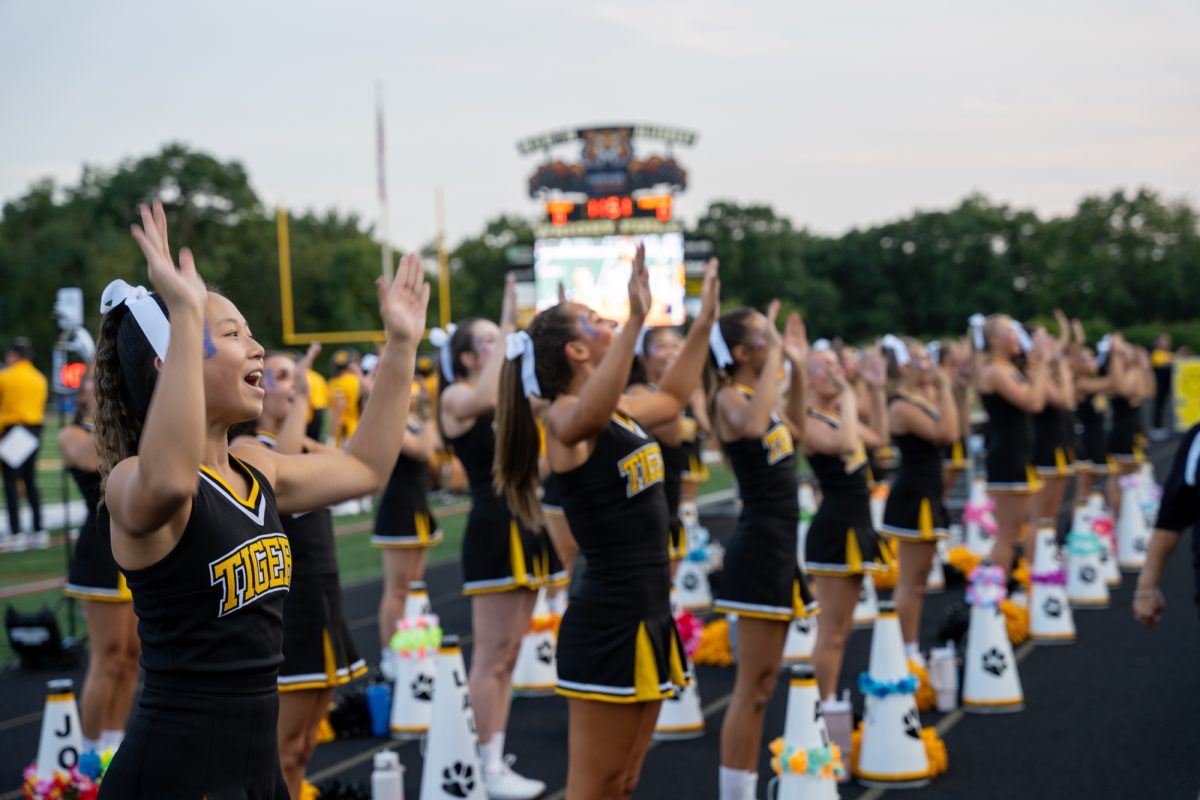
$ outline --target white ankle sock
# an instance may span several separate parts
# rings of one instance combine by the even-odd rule
[[[494,771],[500,769],[503,764],[503,758],[504,734],[495,734],[489,742],[479,744],[479,750],[482,768],[486,771]]]
[[[724,766],[719,766],[719,800],[753,800],[757,782],[757,773],[729,768]]]
[[[110,748],[114,751],[118,749],[123,741],[124,735],[124,730],[102,730],[99,742],[99,746],[102,751]]]
[[[919,654],[919,647],[917,642],[906,642],[904,645],[904,651],[906,658],[911,658]]]

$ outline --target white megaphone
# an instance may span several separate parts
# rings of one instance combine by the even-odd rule
[[[36,763],[37,776],[43,780],[52,780],[56,771],[67,773],[78,764],[82,751],[81,731],[78,710],[71,679],[61,679],[48,681]]]
[[[1093,489],[1087,500],[1087,509],[1091,522],[1091,529],[1096,532],[1105,548],[1100,557],[1102,567],[1107,585],[1111,588],[1119,586],[1121,582],[1121,572],[1118,564],[1116,538],[1113,518],[1106,506],[1102,492]]]
[[[1039,644],[1068,644],[1075,641],[1076,634],[1071,607],[1066,590],[1068,575],[1063,566],[1056,539],[1056,532],[1052,520],[1042,519],[1036,533],[1036,545],[1030,577],[1031,583],[1029,634],[1032,640]]]
[[[971,605],[967,644],[964,660],[962,706],[964,711],[982,714],[1011,713],[1024,710],[1024,699],[1016,662],[1000,605],[1006,595],[1005,572],[999,567],[985,561],[973,570],[969,578],[968,601]]]
[[[404,615],[405,619],[414,619],[431,615],[433,612],[426,585],[423,581],[411,581],[409,586],[405,601]]]
[[[836,800],[839,796],[837,785],[839,777],[844,776],[843,755],[831,741],[826,726],[815,678],[810,665],[794,665],[791,669],[783,737],[771,743],[772,767],[776,774],[769,787],[768,796],[780,800]]]
[[[398,624],[397,634],[393,637],[392,648],[396,655],[395,667],[396,671],[389,728],[393,739],[403,740],[419,738],[427,732],[432,713],[432,704],[434,689],[434,655],[440,639],[440,631],[436,614],[410,620],[406,619]]]
[[[879,613],[878,596],[872,576],[869,572],[863,574],[860,589],[859,597],[852,614],[852,623],[855,628],[863,628],[872,626]]]
[[[1086,527],[1073,529],[1068,536],[1066,549],[1067,553],[1067,597],[1073,609],[1097,609],[1109,607],[1110,597],[1101,558],[1108,551],[1100,539],[1091,529],[1090,518],[1082,520]]]
[[[516,697],[538,697],[554,695],[557,677],[556,672],[554,619],[549,610],[545,587],[539,589],[528,629],[522,639],[512,678],[512,691]]]
[[[968,499],[963,510],[964,539],[963,543],[974,555],[984,558],[989,557],[992,547],[992,539],[997,525],[994,514],[994,502],[987,496],[986,479],[976,477],[971,485]]]
[[[1122,571],[1139,571],[1145,563],[1146,551],[1148,547],[1149,532],[1142,506],[1141,478],[1136,473],[1120,477],[1119,482],[1122,492],[1121,506],[1117,521],[1117,545],[1119,566]]]
[[[784,664],[795,663],[806,663],[810,661],[815,645],[817,627],[819,623],[819,614],[809,614],[804,616],[796,616],[790,621],[784,648],[783,658]]]
[[[457,636],[449,635],[444,637],[437,650],[433,713],[425,749],[419,800],[488,800],[478,749],[476,728],[467,688],[466,672]]]

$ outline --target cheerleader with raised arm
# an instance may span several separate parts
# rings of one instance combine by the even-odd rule
[[[732,698],[722,726],[719,795],[722,800],[752,800],[756,795],[757,773],[766,707],[774,691],[790,621],[817,611],[795,558],[799,512],[795,441],[803,436],[806,406],[805,375],[809,352],[805,327],[797,314],[790,315],[785,336],[779,336],[775,322],[780,303],[774,301],[765,315],[749,307],[724,314],[712,330],[712,358],[706,380],[711,420],[737,480],[742,511],[725,556],[720,591],[712,606],[716,612],[737,615],[737,670]],[[784,358],[790,366],[786,411],[776,410]]]
[[[894,390],[889,410],[889,428],[900,454],[900,466],[887,501],[880,532],[898,543],[899,571],[894,598],[908,658],[920,661],[919,643],[920,621],[928,575],[938,541],[949,537],[949,516],[943,501],[941,449],[957,440],[960,430],[953,377],[930,357],[924,345],[915,340],[886,336],[882,342],[888,353],[888,371]]]
[[[560,626],[557,656],[557,691],[568,698],[568,772],[566,794],[572,800],[607,800],[632,796],[662,703],[686,680],[686,657],[669,605],[668,513],[663,488],[664,469],[661,448],[647,430],[677,418],[698,385],[719,300],[715,261],[706,272],[701,310],[675,362],[654,391],[633,395],[624,394],[638,336],[650,303],[648,275],[640,246],[631,266],[628,321],[620,332],[585,305],[565,301],[536,315],[527,330],[510,336],[498,407],[496,479],[518,516],[531,526],[538,522],[538,433],[529,397],[540,397],[552,403],[546,415],[546,444],[551,468],[559,480],[563,509],[587,564]]]
[[[109,767],[100,790],[100,798],[232,797],[283,800],[290,796],[281,774],[276,726],[279,706],[277,683],[284,639],[283,609],[292,577],[292,552],[279,515],[313,511],[379,490],[400,451],[417,344],[423,332],[428,291],[419,259],[405,256],[392,283],[378,282],[379,306],[387,336],[374,393],[345,451],[289,456],[263,447],[229,447],[227,434],[233,425],[260,417],[263,407],[264,353],[233,301],[207,289],[188,250],[181,250],[177,268],[169,251],[165,212],[158,202],[152,211],[142,206],[142,227],[133,227],[158,295],[114,281],[104,293],[97,352],[96,431],[105,514],[110,516],[113,555],[124,573],[139,621],[145,684],[127,738]]]

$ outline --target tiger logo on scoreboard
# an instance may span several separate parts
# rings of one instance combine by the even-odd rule
[[[582,150],[582,158],[585,169],[589,171],[599,170],[624,169],[631,160],[633,155],[632,140],[633,128],[613,128],[585,130],[580,132],[583,141]]]

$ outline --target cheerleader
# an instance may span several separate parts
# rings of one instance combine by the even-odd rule
[[[886,542],[879,538],[870,520],[867,449],[878,449],[889,436],[884,397],[886,368],[881,355],[872,350],[863,360],[861,370],[873,407],[869,426],[859,423],[858,397],[836,355],[826,347],[811,354],[808,367],[811,404],[804,429],[804,451],[824,497],[807,533],[805,553],[806,570],[814,577],[815,593],[822,610],[812,661],[821,697],[830,702],[837,691],[845,648],[852,626],[853,610],[858,598],[864,573],[886,571],[892,554]]]
[[[511,679],[522,638],[527,630],[538,590],[547,577],[546,539],[513,518],[503,496],[493,485],[493,463],[496,456],[495,412],[504,350],[504,337],[515,328],[515,280],[510,273],[504,289],[500,327],[484,319],[468,319],[430,339],[439,349],[442,380],[438,400],[439,428],[446,443],[462,463],[468,477],[472,499],[462,546],[463,592],[471,597],[473,650],[468,679],[486,787],[490,798],[533,798],[545,791],[545,784],[514,773],[503,751],[511,700]]]
[[[679,514],[684,473],[690,471],[692,453],[686,445],[687,440],[696,441],[697,428],[695,420],[682,413],[679,417],[654,428],[650,432],[659,443],[664,463],[664,490],[667,502],[670,528],[669,553],[673,578],[679,562],[687,553],[686,531]],[[677,358],[683,346],[683,339],[675,329],[666,327],[644,329],[637,348],[632,381],[627,389],[628,394],[639,394],[654,390]]]
[[[338,350],[333,357],[334,376],[327,382],[327,389],[331,397],[331,412],[330,438],[333,446],[342,447],[353,435],[358,425],[363,391],[363,374],[358,354],[354,349]]]
[[[100,502],[99,462],[94,441],[92,416],[93,398],[93,369],[88,369],[81,383],[75,421],[60,432],[58,442],[64,467],[69,470],[84,500],[86,513],[72,557],[65,594],[80,601],[88,632],[89,648],[88,669],[83,683],[80,706],[83,751],[102,751],[120,746],[137,689],[139,644],[130,593],[112,555],[108,525],[98,525],[97,513]]]
[[[889,336],[882,340],[889,354],[888,371],[895,390],[889,410],[889,427],[900,453],[900,465],[885,508],[880,532],[898,541],[899,572],[894,598],[907,658],[921,661],[919,646],[920,621],[928,575],[938,541],[948,538],[949,518],[943,499],[941,447],[955,442],[960,432],[953,377],[931,359],[925,347],[916,341]]]
[[[1138,442],[1138,418],[1144,387],[1138,371],[1136,350],[1118,333],[1113,333],[1109,341],[1108,353],[1101,366],[1101,371],[1109,373],[1111,384],[1110,389],[1111,425],[1107,443],[1109,468],[1113,479],[1108,481],[1106,487],[1107,500],[1115,520],[1119,515],[1122,497],[1120,478],[1134,472],[1144,457]]]
[[[1049,336],[1044,327],[1037,326],[1033,329],[1035,338],[1044,338],[1056,345],[1049,359],[1044,408],[1032,416],[1033,461],[1041,487],[1034,496],[1031,521],[1035,524],[1042,520],[1057,521],[1069,477],[1076,471],[1073,424],[1075,401],[1074,386],[1067,349],[1070,335],[1069,325],[1061,311],[1056,311],[1060,327],[1060,336],[1057,342]]]
[[[673,696],[674,686],[687,682],[684,651],[669,606],[668,516],[663,490],[663,461],[660,446],[645,430],[677,418],[697,387],[719,299],[715,262],[710,262],[704,282],[702,307],[679,356],[652,393],[623,395],[641,326],[650,304],[649,279],[640,245],[631,268],[628,321],[621,333],[586,306],[565,301],[536,315],[528,329],[507,339],[508,362],[503,372],[497,428],[497,479],[517,515],[531,525],[537,522],[537,431],[528,396],[540,396],[552,403],[546,417],[548,458],[559,483],[564,511],[587,562],[559,630],[557,691],[568,698],[569,719],[567,796],[574,800],[625,798],[633,793],[663,698]]]
[[[405,256],[393,283],[378,282],[379,305],[387,337],[374,396],[345,452],[287,456],[263,447],[228,447],[229,427],[262,415],[264,354],[232,301],[206,289],[188,250],[181,250],[178,270],[170,257],[163,206],[156,202],[153,210],[141,207],[142,227],[133,228],[159,295],[116,281],[105,290],[97,354],[96,431],[105,512],[111,516],[112,550],[130,588],[139,624],[145,683],[127,738],[106,772],[100,798],[227,797],[286,799],[289,793],[281,774],[276,727],[279,706],[278,667],[283,658],[283,609],[292,574],[292,554],[279,515],[316,510],[381,488],[401,448],[416,346],[422,336],[428,292],[419,258]]]
[[[954,396],[958,422],[958,429],[952,442],[943,449],[942,459],[943,477],[943,503],[947,500],[962,473],[967,470],[970,450],[968,443],[971,433],[972,359],[965,354],[960,343],[956,341],[942,343],[935,341],[926,346],[927,352],[932,362],[940,366],[950,383]]]
[[[1030,416],[1044,409],[1049,377],[1047,363],[1053,343],[1044,337],[1026,353],[1026,371],[1022,372],[1012,361],[1024,352],[1022,341],[1023,332],[1007,315],[992,315],[973,331],[973,341],[977,350],[985,359],[977,371],[977,390],[988,416],[986,452],[987,490],[995,499],[997,527],[990,560],[1007,571],[1012,567],[1016,543],[1030,516],[1031,496],[1039,486],[1033,459]]]
[[[804,325],[796,313],[788,318],[785,338],[779,335],[774,324],[780,303],[773,301],[766,316],[748,307],[721,316],[711,335],[712,361],[706,379],[714,428],[737,479],[743,507],[725,557],[720,591],[712,606],[715,612],[737,615],[737,670],[732,698],[722,725],[719,785],[721,800],[751,800],[755,797],[765,709],[774,692],[789,624],[793,618],[816,612],[796,559],[799,506],[794,439],[802,436],[805,407],[804,373],[809,350]],[[781,417],[775,410],[784,357],[790,369],[786,414]]]
[[[430,464],[435,445],[435,431],[418,413],[419,386],[414,384],[402,450],[379,502],[371,544],[382,551],[383,585],[378,614],[379,639],[381,650],[380,670],[389,681],[395,678],[395,654],[389,643],[404,615],[409,583],[423,580],[429,548],[441,542],[444,536],[430,509],[428,500]]]

